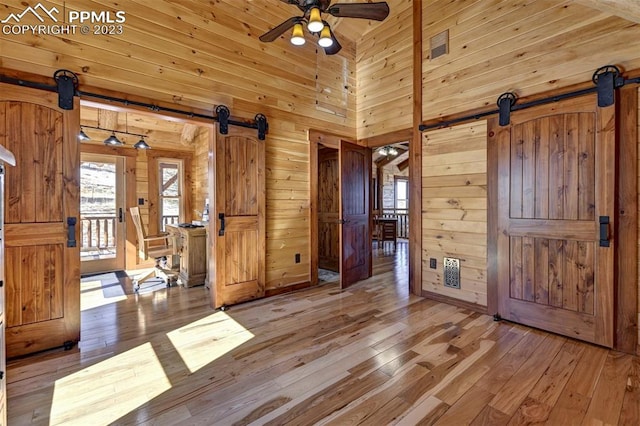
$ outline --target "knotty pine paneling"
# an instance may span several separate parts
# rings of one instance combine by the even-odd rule
[[[502,92],[513,91],[522,97],[591,80],[593,72],[602,65],[615,64],[627,69],[640,68],[640,54],[633,41],[640,37],[640,26],[636,23],[569,1],[543,0],[471,0],[463,2],[451,2],[447,0],[423,1],[423,62],[422,66],[423,84],[422,120],[426,120],[487,106],[494,106],[497,98]],[[430,60],[430,38],[447,29],[449,30],[450,43],[449,54]]]
[[[412,0],[387,0],[390,8],[390,15],[386,20],[378,24],[358,41],[356,49],[357,85],[357,134],[360,139],[404,129],[412,127],[412,55],[413,51],[412,20]]]
[[[423,133],[422,158],[422,260],[422,289],[486,307],[487,233],[486,121],[479,121],[448,128]],[[461,275],[461,289],[452,289],[443,286],[443,257],[451,257],[460,259]],[[429,268],[429,258],[437,258],[438,269]]]
[[[162,1],[126,0],[115,3],[111,1],[52,0],[42,2],[44,6],[70,10],[122,10],[126,12],[124,34],[118,36],[78,35],[51,36],[45,35],[2,36],[0,40],[0,67],[51,76],[56,69],[65,68],[78,73],[81,84],[149,98],[182,106],[214,111],[217,104],[226,104],[234,117],[251,119],[258,113],[264,113],[269,121],[269,133],[266,140],[267,232],[267,289],[282,287],[309,280],[309,162],[307,133],[310,128],[319,128],[351,138],[356,136],[355,45],[346,37],[340,39],[343,49],[339,65],[322,68],[329,62],[317,60],[316,39],[310,36],[304,47],[291,46],[286,35],[272,43],[261,43],[257,37],[284,20],[299,13],[296,7],[272,0],[241,2],[230,0],[207,2],[191,0]],[[317,78],[320,74],[324,82],[348,82],[343,92],[322,98],[323,103],[337,102],[340,115],[318,109]],[[142,199],[148,197],[148,174],[145,154],[140,152],[137,163],[137,192]],[[0,0],[0,16],[23,11],[24,4]],[[196,181],[194,209],[202,209],[202,188]],[[163,145],[162,149],[184,149],[177,140],[172,148]],[[194,174],[200,181],[203,171],[196,166]],[[144,128],[143,123],[129,123],[129,128]],[[301,253],[301,264],[294,264],[295,253]],[[146,220],[147,206],[142,206],[142,212]],[[152,129],[159,137],[161,129]],[[335,91],[339,86],[328,85]]]

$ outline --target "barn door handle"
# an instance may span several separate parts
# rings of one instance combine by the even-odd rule
[[[67,247],[76,247],[77,243],[75,237],[75,227],[77,222],[77,218],[75,217],[67,217],[68,233]]]
[[[225,232],[225,217],[224,213],[220,213],[219,212],[218,217],[220,221],[220,228],[218,232],[219,237],[220,236],[224,236]]]
[[[600,235],[599,235],[600,239],[599,243],[600,247],[610,247],[609,232],[608,226],[610,222],[609,216],[600,216],[599,221],[600,229],[599,227]]]

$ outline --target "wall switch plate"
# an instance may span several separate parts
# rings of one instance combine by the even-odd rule
[[[437,269],[437,259],[435,258],[430,258],[430,262],[429,265],[431,269]]]
[[[297,264],[301,262],[301,257],[300,253],[296,253],[295,256],[295,263]]]

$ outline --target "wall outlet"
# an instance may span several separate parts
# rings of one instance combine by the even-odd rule
[[[297,264],[301,262],[301,257],[300,253],[296,253],[295,256],[295,263]]]
[[[437,269],[437,259],[435,258],[430,258],[430,262],[429,265],[431,269]]]
[[[138,205],[144,205],[144,198],[138,198]]]

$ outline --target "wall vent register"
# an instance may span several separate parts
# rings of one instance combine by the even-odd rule
[[[446,287],[460,289],[460,260],[458,259],[445,257],[443,262],[444,274],[444,286]]]

